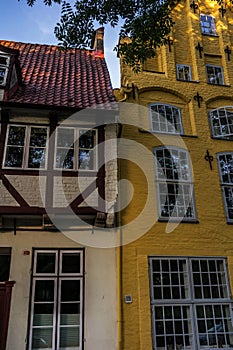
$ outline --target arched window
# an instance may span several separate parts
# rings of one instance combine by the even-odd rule
[[[157,193],[159,216],[161,219],[170,218],[177,218],[187,220],[191,220],[196,218],[192,178],[192,171],[189,156],[187,150],[173,147],[159,147],[154,149]]]
[[[227,220],[233,222],[233,152],[228,152],[224,153],[219,153],[218,155],[218,159],[220,178],[222,189],[224,203]]]
[[[166,104],[155,103],[150,105],[151,128],[152,132],[176,133],[181,134],[183,133],[183,129],[181,117],[181,112],[180,108],[167,104]]]
[[[221,107],[210,111],[209,114],[210,122],[211,126],[212,134],[213,137],[220,138],[233,139],[233,106],[224,106],[226,107]]]

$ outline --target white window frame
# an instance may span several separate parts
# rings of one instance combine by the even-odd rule
[[[232,301],[231,297],[227,267],[227,260],[223,257],[160,257],[150,256],[149,261],[150,293],[152,316],[153,348],[158,350],[171,349],[178,350],[182,349],[189,350],[219,349],[215,344],[222,342],[222,345],[230,340],[230,344],[225,349],[231,349],[230,345],[233,343],[233,339]],[[174,290],[176,290],[176,298],[173,297]],[[222,323],[221,330],[217,326]],[[201,291],[201,298],[199,298],[199,291]],[[163,295],[170,296],[164,299]],[[156,269],[159,264],[159,270]],[[202,309],[203,313],[198,311]],[[214,325],[213,329],[210,328]]]
[[[215,19],[214,16],[206,14],[200,14],[200,21],[202,34],[213,36],[217,36],[216,27]]]
[[[8,69],[10,61],[10,56],[6,55],[2,53],[0,53],[0,57],[4,57],[6,60],[6,64],[4,65],[5,64],[0,64],[0,69],[4,69],[5,71],[4,78],[2,83],[0,83],[0,85],[4,86],[6,83],[8,73]]]
[[[192,81],[192,73],[191,66],[189,65],[180,64],[176,64],[177,80],[186,81]],[[182,74],[180,76],[180,69]]]
[[[151,131],[153,132],[160,133],[183,134],[183,129],[182,120],[181,109],[178,107],[168,104],[166,104],[157,102],[149,105],[150,117]],[[170,113],[169,117],[172,121],[168,121],[166,109],[171,109],[171,115]],[[163,112],[165,113],[161,114],[152,108],[157,109],[161,108],[165,111]],[[174,111],[176,111],[177,115],[177,116],[174,115]],[[155,124],[157,124],[158,128],[155,127]]]
[[[32,170],[45,169],[47,168],[48,148],[49,128],[48,126],[33,125],[11,124],[9,124],[7,130],[6,141],[4,153],[4,158],[3,167],[6,169],[30,169]],[[8,166],[5,165],[7,153],[7,150],[8,146],[17,148],[17,145],[9,145],[8,144],[8,139],[9,135],[10,127],[16,127],[25,128],[25,130],[24,145],[20,146],[18,146],[19,147],[23,148],[23,152],[22,165],[18,167],[14,167]],[[45,150],[45,155],[44,166],[40,165],[40,167],[28,167],[29,153],[30,148],[41,148]],[[46,146],[44,147],[38,147],[40,146],[32,147],[30,145],[31,128],[46,129],[47,131],[46,142]]]
[[[209,115],[212,134],[213,138],[221,138],[233,140],[233,106],[224,106],[209,111]]]
[[[188,151],[184,149],[171,146],[167,147],[163,146],[154,148],[155,172],[156,190],[157,194],[158,212],[160,220],[191,221],[196,221],[197,216],[194,199],[194,192],[192,176],[192,168]],[[167,159],[172,160],[170,171],[166,166],[165,161]],[[163,152],[163,157],[160,157],[161,163],[157,157],[159,152]],[[169,179],[166,174],[169,170],[172,175]],[[163,162],[164,167],[160,166]]]
[[[218,85],[224,85],[224,75],[222,66],[218,66],[210,64],[206,64],[206,71],[207,81],[209,84]],[[210,73],[214,76],[210,77],[208,72],[208,68],[212,68],[213,72],[214,73]],[[216,70],[220,70],[221,71],[217,73]]]
[[[54,164],[54,169],[56,169],[68,171],[86,171],[90,172],[92,171],[96,171],[98,158],[96,147],[97,146],[98,134],[98,130],[96,129],[85,128],[80,127],[64,126],[58,126],[56,129],[55,145]],[[60,130],[61,129],[74,130],[74,141],[75,139],[73,150],[74,148],[74,159],[73,164],[74,164],[72,169],[57,167],[56,163],[57,151],[58,148],[63,148],[68,150],[72,147],[60,147],[57,145],[58,139],[58,130]],[[81,149],[78,144],[79,142],[79,133],[83,131],[95,131],[94,142],[93,148],[87,148],[84,150],[92,150],[93,154],[93,169],[85,169],[79,168],[79,150]]]
[[[43,326],[41,325],[33,326],[34,306],[36,302],[34,301],[36,281],[54,281],[54,299],[52,303],[54,304],[53,313],[52,336],[52,347],[48,348],[51,350],[63,350],[67,349],[78,350],[83,350],[83,289],[84,278],[83,249],[37,249],[34,251],[33,270],[32,282],[31,303],[30,311],[29,334],[29,339],[28,350],[32,350],[32,341],[33,329],[38,328],[42,329],[51,326]],[[61,303],[66,303],[66,301],[61,302],[61,285],[62,281],[73,281],[71,280],[79,281],[80,285],[80,300],[67,302],[70,303],[76,303],[80,304],[80,323],[76,325],[72,324],[68,325],[63,325],[63,328],[67,326],[72,328],[77,326],[79,329],[79,346],[70,348],[63,347],[61,348],[59,343],[60,337],[60,314]],[[39,253],[55,253],[55,273],[44,273],[36,272],[36,265],[37,257]],[[61,269],[62,263],[62,258],[63,254],[80,254],[80,271],[76,273],[63,273]],[[43,304],[50,303],[45,301],[46,302],[38,302]]]
[[[227,222],[233,223],[233,152],[222,152],[217,154],[218,164],[219,169],[220,183],[222,190],[223,199]],[[224,164],[222,167],[221,164],[221,157]],[[229,160],[227,163],[227,158],[231,159],[230,163]],[[223,158],[225,158],[225,163],[223,159]],[[223,171],[224,169],[224,175],[223,173],[222,169]]]

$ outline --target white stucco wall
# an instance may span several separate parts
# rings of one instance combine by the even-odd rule
[[[117,309],[116,262],[115,249],[106,249],[85,247],[85,289],[84,312],[84,350],[112,350],[117,349]],[[37,248],[77,248],[82,247],[62,234],[55,232],[29,232],[21,231],[14,235],[13,232],[0,233],[0,247],[12,247],[12,254],[10,280],[15,280],[17,284],[13,287],[7,344],[7,350],[26,350],[26,345],[29,303],[30,301],[30,275],[32,263],[32,247]],[[23,255],[24,250],[30,251],[30,255]]]

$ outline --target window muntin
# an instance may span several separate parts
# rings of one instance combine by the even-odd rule
[[[218,161],[220,177],[220,181],[222,188],[223,197],[226,215],[228,221],[232,221],[233,223],[233,154],[232,152],[230,153],[224,153],[218,154]]]
[[[0,85],[5,85],[6,83],[6,81],[8,70],[10,59],[10,57],[6,55],[0,54]]]
[[[151,131],[155,132],[174,133],[181,134],[183,133],[183,129],[181,117],[181,109],[171,105],[155,103],[150,105]]]
[[[208,83],[218,85],[224,85],[224,83],[223,70],[221,66],[207,65],[206,66],[207,79]]]
[[[209,111],[209,116],[211,125],[212,135],[213,137],[220,138],[233,139],[233,106],[224,106],[226,107],[222,107]]]
[[[165,258],[149,257],[150,274],[151,296],[153,334],[154,347],[158,350],[173,349],[182,349],[197,350],[201,349],[223,348],[230,349],[233,343],[233,333],[229,286],[227,273],[226,260],[221,258],[179,258],[173,257]],[[197,298],[196,287],[200,285],[202,289],[201,298]],[[204,290],[206,287],[210,289],[210,293],[206,296]],[[156,289],[161,290],[161,296],[159,297]]]
[[[45,168],[46,166],[47,143],[48,133],[48,127],[33,126],[9,125],[8,128],[7,139],[7,143],[5,152],[5,156],[4,167],[23,168]]]
[[[82,333],[82,307],[83,303],[82,299],[83,289],[83,252],[80,250],[36,250],[34,258],[31,304],[30,337],[29,335],[29,350],[47,348],[45,349],[58,350],[65,349],[82,350],[82,345],[81,339]],[[74,267],[69,266],[71,262],[74,262]]]
[[[56,137],[56,149],[55,164],[55,168],[59,169],[74,170],[96,170],[96,154],[94,148],[96,145],[96,141],[97,131],[93,129],[82,129],[67,127],[58,127]]]
[[[217,35],[216,31],[215,18],[213,16],[209,15],[201,14],[200,17],[201,28],[202,34],[213,35]]]
[[[195,219],[196,215],[195,211],[194,200],[191,166],[188,153],[186,150],[182,149],[167,147],[161,147],[154,149],[155,159],[155,169],[157,190],[158,206],[159,214],[160,218],[173,218],[175,219],[182,218],[186,220],[190,220]]]
[[[186,81],[190,81],[192,80],[191,67],[189,65],[177,64],[176,67],[177,75],[177,79],[180,80]]]

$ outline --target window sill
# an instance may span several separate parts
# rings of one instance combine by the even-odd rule
[[[215,84],[208,82],[206,83],[209,85],[216,86],[227,87],[231,87],[231,85],[219,84]]]
[[[226,137],[223,136],[219,137],[215,136],[211,136],[211,138],[215,140],[228,141],[233,141],[233,135],[231,136],[224,136]]]
[[[143,72],[148,73],[157,74],[161,75],[165,75],[165,72],[161,72],[148,70],[143,69]]]
[[[204,36],[209,36],[218,38],[220,36],[217,34],[203,33],[201,34]]]
[[[191,219],[183,218],[184,219],[180,218],[171,218],[167,217],[169,218],[160,218],[159,217],[158,222],[165,222],[180,223],[197,224],[199,224],[199,220],[195,219],[196,218]],[[233,222],[232,223],[233,225]]]
[[[177,81],[179,81],[187,83],[193,83],[197,84],[201,81],[197,80],[195,81],[191,80],[187,80],[179,79],[177,77]]]
[[[191,135],[179,133],[175,133],[163,132],[150,130],[146,130],[139,128],[138,131],[140,133],[154,134],[165,135],[169,135],[177,137],[177,136],[182,137],[198,138],[198,136],[196,135]]]

